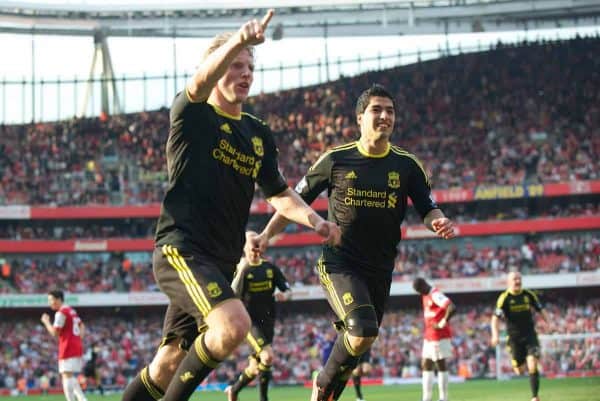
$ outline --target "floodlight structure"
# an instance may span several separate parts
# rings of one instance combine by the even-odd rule
[[[79,116],[85,116],[90,98],[93,96],[93,86],[95,81],[97,68],[100,68],[101,112],[106,115],[119,114],[121,111],[115,77],[106,36],[101,30],[97,30],[94,34],[94,51],[84,97],[81,109]]]

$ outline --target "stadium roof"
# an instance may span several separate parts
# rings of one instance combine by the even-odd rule
[[[378,0],[274,0],[169,1],[147,0],[143,2],[93,1],[19,1],[5,0],[0,3],[0,33],[30,33],[66,35],[91,35],[98,31],[107,36],[144,36],[211,37],[219,32],[236,29],[244,22],[253,17],[260,18],[268,8],[276,8],[276,18],[271,29],[276,36],[297,37],[397,35],[536,29],[574,26],[597,25],[600,14],[600,1],[596,0],[412,0],[386,1]]]

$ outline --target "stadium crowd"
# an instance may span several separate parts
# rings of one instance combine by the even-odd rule
[[[160,340],[162,321],[156,309],[134,314],[116,309],[113,316],[80,308],[79,312],[88,328],[84,341],[87,350],[93,343],[98,350],[98,367],[101,380],[105,388],[121,388],[145,364]],[[12,322],[0,321],[0,388],[16,391],[17,381],[25,379],[28,388],[39,388],[41,377],[47,377],[54,386],[59,385],[56,370],[56,347],[36,318],[23,318]],[[312,372],[321,365],[316,339],[317,334],[331,330],[330,315],[297,313],[278,320],[273,346],[277,357],[274,370],[275,383],[299,383],[310,379]],[[393,309],[385,316],[380,335],[372,349],[373,377],[419,377],[420,348],[422,343],[422,314],[420,309]],[[452,319],[454,357],[449,365],[451,374],[467,377],[489,377],[495,375],[495,350],[489,347],[489,324],[493,305],[465,305]],[[542,367],[544,374],[549,374],[600,369],[600,338],[581,340],[548,343],[548,352],[542,354]],[[550,328],[540,321],[537,328],[540,334],[553,332],[568,333],[600,333],[600,298],[592,298],[582,304],[564,301],[548,304],[546,308],[554,325]],[[208,377],[209,382],[229,382],[245,363],[245,357],[252,351],[245,345]],[[502,358],[510,371],[508,356]]]
[[[479,238],[461,239],[443,246],[429,241],[402,241],[399,246],[399,252],[395,262],[394,280],[410,280],[417,274],[434,279],[472,277],[499,276],[514,268],[520,268],[524,274],[555,273],[594,271],[600,269],[600,237],[598,233],[589,233],[496,237],[492,240]],[[157,290],[152,271],[150,252],[129,255],[118,253],[44,255],[39,257],[23,255],[0,258],[0,265],[7,262],[10,266],[10,276],[0,277],[0,292],[41,293],[58,285],[64,286],[67,291],[72,293],[93,292],[132,292]],[[320,254],[320,248],[315,246],[292,248],[270,248],[268,256],[274,264],[280,267],[292,285],[297,286],[319,284],[314,267]]]
[[[156,218],[130,218],[126,219],[34,220],[4,220],[0,226],[0,239],[10,239],[14,240],[29,239],[63,240],[74,239],[137,238],[152,238],[155,231]],[[458,223],[473,223],[494,220],[500,221],[539,218],[573,217],[596,216],[600,215],[600,196],[590,195],[581,200],[572,200],[568,198],[555,198],[545,199],[546,203],[542,203],[539,199],[535,199],[522,206],[513,204],[490,202],[475,202],[455,204],[451,203],[442,205],[444,211]],[[260,232],[272,214],[265,215],[252,215],[248,224],[248,228]],[[405,220],[405,224],[417,225],[422,224],[417,214],[411,206]],[[290,233],[308,231],[307,227],[293,223],[286,227],[285,232]]]
[[[257,96],[250,100],[252,111],[270,125],[281,153],[280,161],[283,174],[293,182],[299,178],[325,149],[357,139],[357,128],[353,111],[356,95],[375,81],[384,84],[396,95],[398,113],[395,142],[418,156],[427,168],[437,189],[456,187],[470,188],[479,184],[515,184],[597,179],[600,168],[600,60],[600,38],[578,38],[568,41],[502,45],[485,52],[459,55],[383,71],[372,72],[322,85]],[[157,111],[90,119],[0,127],[0,204],[73,205],[117,203],[136,204],[161,201],[166,183],[164,146],[168,130],[168,109]]]

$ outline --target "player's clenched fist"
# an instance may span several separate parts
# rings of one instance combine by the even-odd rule
[[[240,36],[241,43],[246,46],[258,45],[265,41],[265,33],[268,25],[270,21],[274,14],[274,10],[270,9],[265,15],[260,22],[255,19],[249,21],[242,26],[238,32]]]
[[[265,252],[268,245],[268,237],[265,235],[257,233],[253,231],[247,231],[245,237],[246,235],[246,241],[244,247],[244,253],[247,260],[252,260],[261,256]]]
[[[445,239],[450,239],[455,237],[456,235],[454,228],[453,222],[447,218],[438,218],[433,220],[431,224],[436,234],[441,237]]]
[[[315,232],[319,234],[323,239],[323,243],[329,245],[336,246],[340,244],[341,240],[341,232],[339,227],[334,223],[327,221],[322,221],[315,226]]]

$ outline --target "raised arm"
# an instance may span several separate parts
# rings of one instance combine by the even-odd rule
[[[230,64],[240,52],[245,48],[263,43],[265,40],[265,32],[270,21],[274,14],[274,12],[271,8],[260,21],[254,19],[247,22],[221,46],[207,56],[203,60],[186,86],[187,92],[193,102],[201,102],[207,100],[213,88],[217,82],[225,73]]]

